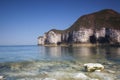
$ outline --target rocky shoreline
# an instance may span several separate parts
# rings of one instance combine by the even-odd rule
[[[109,62],[102,61],[105,63],[102,63],[103,65],[99,64],[102,62],[98,63],[87,63],[85,64],[84,62],[82,63],[78,61],[47,61],[38,61],[36,62],[25,62],[11,63],[3,64],[3,62],[0,66],[1,67],[0,74],[2,77],[0,78],[3,78],[7,80],[120,80],[120,73],[119,69],[120,65],[119,65]],[[88,68],[94,70],[96,69],[96,71],[89,72],[84,69],[85,65],[86,65],[91,68]],[[100,71],[101,69],[103,70],[101,71]],[[102,66],[104,65],[104,67]],[[5,67],[2,67],[3,66]],[[104,68],[104,71],[103,69]]]
[[[57,45],[59,44],[43,44],[45,45],[44,46],[53,47],[61,46],[62,47],[120,47],[120,44],[98,44],[84,43],[79,43],[65,44],[64,43],[62,44]],[[43,46],[44,45],[39,44],[37,45],[39,46]]]

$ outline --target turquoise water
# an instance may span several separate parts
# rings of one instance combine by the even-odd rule
[[[85,60],[86,59],[92,59],[90,60],[94,59],[96,60],[101,58],[114,61],[116,62],[120,62],[120,48],[110,47],[48,47],[32,45],[30,46],[0,46],[0,62],[15,62],[20,61],[18,62],[22,61],[41,60],[66,60],[81,59]]]
[[[0,75],[1,75],[5,76],[6,80],[53,80],[77,80],[72,78],[71,79],[70,75],[80,72],[84,73],[91,78],[95,78],[92,76],[88,75],[88,73],[85,73],[83,69],[83,65],[86,63],[92,62],[93,63],[95,62],[103,64],[105,67],[106,68],[104,72],[106,75],[107,73],[109,77],[111,75],[117,78],[113,79],[110,80],[119,80],[120,78],[120,48],[116,47],[59,47],[48,47],[32,45],[30,46],[26,45],[28,46],[0,46]],[[107,72],[107,70],[112,70],[116,73],[112,74]],[[98,79],[101,80],[105,80],[103,79]],[[83,80],[85,79],[81,79],[79,80]],[[64,75],[64,76],[62,75],[63,73]],[[59,75],[56,75],[57,74]],[[54,76],[55,75],[57,76]],[[62,76],[64,77],[61,77]]]

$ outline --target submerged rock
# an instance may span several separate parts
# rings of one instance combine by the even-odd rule
[[[114,75],[112,74],[105,73],[101,72],[93,72],[92,74],[91,72],[89,76],[99,78],[97,79],[104,80],[116,80]]]
[[[89,79],[92,80],[100,80],[98,79]]]
[[[3,80],[4,78],[4,76],[0,76],[0,80]]]
[[[113,74],[115,73],[115,71],[109,70],[106,71]]]
[[[75,73],[74,75],[73,73],[73,78],[75,79],[79,79],[82,80],[80,79],[85,80],[91,79],[83,73]]]
[[[104,67],[102,64],[98,63],[86,63],[85,65],[84,63],[85,70],[89,72],[97,71],[101,71],[105,68]]]
[[[45,78],[45,79],[42,80],[55,80],[57,79],[49,78]]]

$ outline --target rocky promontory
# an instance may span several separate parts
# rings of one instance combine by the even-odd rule
[[[80,44],[79,45],[87,44],[92,45],[103,45],[107,44],[114,45],[119,45],[120,43],[120,13],[117,12],[111,9],[105,9],[103,10],[89,14],[81,16],[74,24],[67,29],[65,30],[59,30],[53,29],[47,32],[42,36],[38,37],[38,45],[51,45],[49,46],[54,45],[70,45],[72,46],[76,44],[76,45]]]

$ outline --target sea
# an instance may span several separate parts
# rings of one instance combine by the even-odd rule
[[[103,46],[99,47],[87,47],[83,46],[79,47],[67,47],[59,46],[53,47],[47,46],[29,45],[11,45],[7,46],[0,46],[0,77],[1,75],[4,79],[2,80],[90,80],[120,80],[120,47],[108,47]],[[102,72],[106,78],[99,76],[95,73],[88,73],[84,70],[84,66],[83,65],[87,63],[99,63],[106,67],[105,68],[103,72]],[[82,78],[77,75],[77,73],[82,73],[88,77],[90,78],[88,79]],[[111,77],[109,76],[112,76],[112,79]]]

